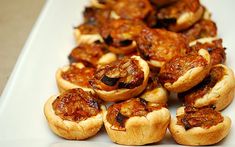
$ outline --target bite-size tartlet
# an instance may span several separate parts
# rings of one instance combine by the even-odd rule
[[[44,113],[50,127],[53,132],[59,136],[66,139],[78,140],[82,140],[94,136],[99,131],[103,124],[102,113],[105,109],[105,105],[102,105],[102,101],[98,99],[98,97],[90,92],[87,92],[79,88],[71,89],[64,92],[57,96],[53,96],[48,99],[44,106]]]
[[[95,92],[99,95],[99,97],[105,101],[112,101],[110,102],[125,100],[136,96],[142,92],[145,88],[147,84],[148,80],[149,72],[149,67],[146,61],[144,61],[141,57],[137,56],[133,56],[129,58],[123,58],[109,64],[102,66],[98,67],[94,75],[94,78],[90,80],[90,83]]]
[[[151,103],[139,98],[132,98],[132,99],[119,103],[111,105],[103,114],[104,124],[109,137],[114,142],[118,144],[129,145],[142,145],[146,144],[155,143],[161,141],[165,135],[170,119],[170,112],[166,108],[159,104],[155,103]]]
[[[176,118],[172,119],[170,123],[169,129],[174,139],[178,144],[187,145],[211,145],[219,142],[223,139],[228,135],[231,128],[231,120],[228,116],[223,116],[218,112],[209,107],[197,108],[195,108],[191,106],[187,106],[185,107],[181,107],[177,109]]]

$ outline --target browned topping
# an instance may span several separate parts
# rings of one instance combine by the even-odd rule
[[[83,13],[86,25],[87,24],[91,24],[89,25],[97,26],[97,27],[108,22],[106,21],[110,19],[110,10],[108,9],[101,9],[93,7],[86,7],[84,12]]]
[[[222,115],[218,112],[209,107],[197,108],[195,108],[191,106],[186,106],[184,110],[185,112],[185,114],[178,116],[177,117],[177,124],[180,125],[184,126],[186,130],[190,129],[194,127],[201,127],[207,129],[208,129],[213,126],[217,125],[219,123],[223,122],[224,119]]]
[[[178,0],[177,2],[173,3],[173,4],[166,7],[160,9],[158,13],[158,18],[161,19],[177,19],[183,14],[187,12],[192,12],[194,13],[199,9],[200,5],[200,1],[198,0]]]
[[[75,89],[71,89],[66,91],[56,98],[56,99],[52,104],[54,110],[56,115],[58,115],[61,119],[66,120],[78,122],[84,120],[85,120],[90,117],[95,116],[101,111],[100,108],[101,100],[99,100],[97,96],[94,95],[90,92],[86,92],[79,88]]]
[[[221,63],[225,63],[224,62],[226,58],[225,48],[222,45],[222,39],[220,39],[212,41],[212,43],[203,43],[197,42],[196,45],[195,45],[191,47],[193,51],[197,51],[203,48],[204,49],[208,50],[209,54],[210,53],[212,65],[216,65]]]
[[[217,29],[216,25],[213,21],[209,20],[201,19],[203,20],[201,20],[195,24],[190,28],[189,29],[182,32],[185,36],[186,34],[187,39],[191,42],[191,41],[196,40],[200,38],[211,37],[215,37],[217,34]]]
[[[151,69],[149,75],[148,83],[146,87],[144,92],[153,90],[154,89],[158,87],[161,87],[162,86],[160,82],[159,81],[158,77],[159,73],[159,70],[157,69]]]
[[[97,26],[95,25],[89,24],[83,23],[85,24],[82,24],[75,28],[80,29],[78,30],[82,33],[80,34],[98,34],[99,32],[99,30]]]
[[[90,87],[89,81],[91,77],[93,77],[95,69],[93,68],[86,67],[80,68],[76,67],[76,64],[72,64],[67,71],[61,73],[63,74],[61,75],[63,79],[77,85],[86,87]]]
[[[168,61],[173,57],[177,55],[184,55],[186,52],[188,48],[187,42],[185,38],[181,35],[176,33],[164,30],[156,29],[150,29],[144,28],[137,39],[138,49],[139,52],[142,57],[147,60],[155,60],[164,62]]]
[[[161,69],[159,78],[162,83],[173,83],[178,80],[179,77],[183,75],[188,71],[193,68],[200,67],[204,67],[208,65],[207,60],[201,56],[196,54],[190,54],[183,56],[179,56],[175,57],[165,64],[163,66]]]
[[[160,5],[160,7],[166,5],[170,4],[178,0],[150,0],[151,3],[159,7]]]
[[[163,106],[159,104],[153,103],[151,103],[139,98],[132,98],[132,99],[120,103],[114,104],[109,107],[107,111],[107,115],[106,117],[107,121],[111,124],[113,129],[121,130],[125,130],[125,122],[130,118],[136,116],[145,116],[150,112],[161,109]]]
[[[119,19],[117,20],[111,20],[102,27],[101,31],[101,35],[103,38],[106,44],[115,47],[120,48],[120,50],[124,47],[129,46],[131,45],[135,38],[140,32],[145,25],[141,21],[137,20],[131,20]]]
[[[111,9],[115,11],[121,18],[128,19],[144,19],[147,14],[152,10],[152,7],[149,1],[147,0],[112,0],[114,1],[110,1],[110,5]]]
[[[200,83],[199,84],[188,91],[178,94],[178,97],[184,101],[185,101],[186,104],[193,105],[198,98],[201,98],[207,93],[215,86],[217,82],[221,80],[224,75],[224,68],[219,66],[217,66],[212,68],[209,75]]]
[[[100,58],[104,53],[105,46],[102,44],[80,44],[80,45],[73,49],[69,56],[69,59],[71,63],[76,62],[81,62],[85,64],[90,66],[91,65],[95,67],[96,66],[98,61]]]
[[[123,58],[112,63],[98,68],[95,73],[93,80],[91,80],[90,84],[91,84],[93,88],[109,91],[119,88],[123,88],[132,89],[142,84],[144,80],[144,73],[139,65],[138,60],[127,58]]]

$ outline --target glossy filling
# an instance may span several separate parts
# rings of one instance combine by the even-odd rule
[[[171,59],[175,56],[180,55],[185,55],[188,49],[187,41],[185,37],[180,34],[164,30],[158,29],[152,29],[146,28],[141,31],[141,32],[138,38],[137,37],[138,52],[140,53],[141,57],[145,59],[146,60],[156,60],[161,62],[165,62],[170,60]]]
[[[143,83],[144,79],[144,73],[139,65],[139,61],[134,59],[122,58],[124,59],[119,60],[107,65],[101,67],[96,70],[94,77],[94,79],[90,81],[90,84],[96,89],[100,89],[102,90],[109,91],[121,88],[132,89],[139,86]]]
[[[145,116],[152,111],[161,109],[163,107],[160,105],[155,103],[151,103],[139,98],[133,98],[127,101],[111,105],[108,109],[106,118],[107,120],[111,125],[111,129],[120,130],[125,130],[125,124],[128,119],[132,117],[137,116],[142,117],[140,116]]]
[[[179,56],[172,59],[164,65],[161,69],[159,78],[162,83],[173,83],[178,80],[178,78],[182,76],[188,71],[193,68],[200,67],[206,67],[208,64],[206,59],[199,55],[195,54],[189,54],[185,56]]]
[[[222,115],[218,112],[209,107],[199,108],[195,108],[190,106],[186,106],[184,110],[186,112],[182,115],[177,116],[177,125],[181,125],[184,126],[185,130],[188,130],[195,127],[201,127],[205,129],[209,129],[209,128],[218,124],[222,122],[223,122],[224,119]]]
[[[90,117],[95,116],[101,111],[100,108],[101,101],[94,95],[89,92],[86,92],[79,88],[77,89],[72,89],[68,90],[60,95],[56,99],[52,104],[55,114],[61,118],[61,119],[66,120],[78,122],[84,120],[85,120]]]
[[[68,70],[67,70],[61,73],[63,74],[61,75],[63,79],[77,85],[85,87],[90,87],[89,81],[91,77],[93,77],[95,70],[94,68],[85,67],[81,68],[76,67],[76,64],[71,64]]]
[[[205,94],[209,93],[212,88],[223,78],[224,74],[224,68],[219,66],[217,66],[212,68],[209,75],[200,83],[188,91],[181,93],[178,94],[178,97],[184,101],[187,104],[193,105],[198,98],[202,98]]]

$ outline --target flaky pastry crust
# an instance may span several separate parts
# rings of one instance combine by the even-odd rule
[[[104,124],[107,132],[111,140],[116,143],[126,145],[141,145],[158,142],[163,139],[164,135],[165,137],[166,130],[170,120],[170,112],[165,108],[161,108],[160,110],[156,110],[151,112],[146,115],[148,116],[137,117],[139,116],[132,117],[127,120],[125,124],[125,129],[127,130],[123,131],[115,130],[111,129],[111,124],[106,120],[107,111],[103,112]]]
[[[175,81],[176,82],[170,83],[168,82],[164,84],[164,87],[168,89],[169,91],[178,92],[183,92],[188,90],[202,81],[209,72],[211,67],[211,63],[210,56],[208,52],[209,51],[203,50],[205,49],[200,49],[198,52],[198,54],[202,56],[206,60],[208,64],[204,67],[196,67],[189,70]]]
[[[225,116],[223,122],[209,128],[210,129],[206,129],[199,127],[195,127],[190,129],[186,131],[184,127],[180,125],[177,125],[177,119],[175,118],[171,120],[169,127],[170,132],[174,139],[178,144],[187,145],[211,145],[217,143],[227,136],[230,130],[231,126],[231,120],[229,117]],[[184,113],[184,107],[181,107],[177,109],[177,115],[185,114]]]
[[[95,135],[99,131],[103,124],[102,116],[102,112],[99,113],[95,116],[89,118],[85,120],[78,122],[70,121],[61,119],[60,117],[56,115],[54,110],[52,106],[52,104],[57,97],[58,96],[51,96],[47,101],[44,106],[44,114],[52,131],[59,136],[65,138],[65,139],[82,140],[90,137]],[[106,110],[105,109],[105,106],[101,106],[102,111]]]
[[[136,87],[132,89],[125,89],[125,88],[113,90],[111,91],[106,91],[94,88],[94,90],[98,95],[99,97],[105,101],[113,102],[117,101],[126,100],[130,98],[134,97],[141,93],[145,88],[147,84],[148,80],[149,72],[149,67],[147,63],[141,57],[137,56],[132,56],[131,58],[135,59],[139,61],[139,64],[142,69],[142,70],[144,73],[144,79],[143,83],[139,86]]]

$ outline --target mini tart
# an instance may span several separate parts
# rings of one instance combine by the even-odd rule
[[[225,116],[224,117],[218,112],[217,112],[211,108],[202,108],[198,109],[191,107],[181,107],[177,109],[177,111],[176,118],[172,119],[170,123],[169,129],[174,139],[178,144],[187,145],[211,145],[219,142],[228,135],[229,132],[231,127],[231,120],[229,117]]]
[[[118,54],[128,54],[133,52],[136,51],[136,44],[135,40],[136,36],[138,36],[143,27],[145,27],[145,25],[142,21],[138,20],[130,20],[122,19],[119,19],[115,20],[111,20],[104,25],[103,26],[100,31],[104,41],[109,47],[108,47],[111,52]]]
[[[155,71],[150,70],[149,79],[148,78],[148,83],[145,89],[141,95],[139,97],[149,102],[159,103],[162,104],[166,104],[168,99],[169,94],[167,90],[163,87],[158,79],[158,73]]]
[[[100,99],[99,101],[96,96],[95,96],[89,92],[86,92],[79,88],[77,89],[71,89],[63,93],[58,96],[53,96],[48,99],[44,106],[44,113],[50,127],[53,132],[59,136],[66,139],[78,140],[82,140],[90,137],[95,135],[99,131],[103,124],[102,115],[102,111],[105,111],[105,106],[101,105]]]
[[[193,53],[183,56],[179,56],[174,58],[168,62],[161,68],[159,78],[162,83],[167,90],[174,92],[182,92],[186,91],[190,89],[202,81],[206,76],[209,72],[211,67],[210,55],[209,54],[206,50],[202,49],[200,49],[197,53]]]
[[[95,69],[96,68],[89,67],[85,67],[84,64],[80,63],[74,63],[72,64],[58,69],[56,73],[56,80],[58,88],[60,92],[63,92],[69,89],[77,88],[81,88],[86,91],[90,91],[94,92],[89,83],[90,78],[94,75]]]
[[[216,109],[218,111],[223,109],[229,105],[232,101],[234,97],[235,87],[235,79],[233,71],[229,68],[224,65],[220,64],[213,66],[208,76],[200,83],[199,84],[188,91],[178,94],[178,97],[181,99],[187,104],[193,105],[195,107],[201,107],[209,105],[214,105]]]
[[[188,29],[182,32],[187,38],[190,42],[201,38],[212,37],[216,37],[217,35],[217,27],[216,25],[212,20],[208,19],[202,19],[200,20],[191,27]]]
[[[133,56],[130,58],[124,58],[107,65],[99,67],[96,71],[94,77],[90,82],[90,83],[94,90],[99,96],[99,97],[105,101],[112,101],[110,102],[125,100],[136,96],[142,92],[145,88],[147,84],[148,80],[149,72],[149,67],[147,63],[142,59],[138,56]]]
[[[121,103],[111,105],[108,110],[103,113],[104,124],[109,137],[114,142],[118,144],[129,145],[141,145],[153,143],[161,141],[165,135],[170,119],[170,113],[167,109],[156,103],[149,103],[142,99],[137,98],[133,98],[129,100]]]
[[[83,28],[82,27],[82,26],[77,27],[74,29],[74,33],[77,44],[79,45],[84,43],[91,44],[98,41],[101,42],[103,42],[103,40],[99,33],[99,32],[94,31],[88,32],[89,28],[90,30],[93,29],[99,29],[94,26],[90,25],[85,25],[87,26],[83,26]],[[87,32],[83,30],[81,29],[88,29],[87,30]]]
[[[188,44],[187,40],[183,35],[165,30],[161,29],[156,29],[144,28],[139,35],[137,39],[138,51],[143,59],[145,59],[151,66],[158,67],[162,67],[165,63],[166,62],[172,59],[173,57],[181,55],[185,55],[188,50]]]
[[[92,44],[81,44],[72,50],[68,57],[70,61],[70,63],[78,62],[82,62],[85,65],[91,67],[97,67],[98,65],[102,65],[110,63],[116,60],[117,60],[117,56],[113,53],[109,52],[106,52],[106,45],[105,45],[102,43],[94,43]]]
[[[203,48],[204,49],[205,49],[210,53],[212,65],[215,65],[220,64],[225,62],[226,58],[225,48],[223,47],[222,43],[222,39],[221,39],[214,37],[206,37],[208,38],[203,38],[190,42],[190,44],[189,44],[192,51],[196,51]]]
[[[203,8],[201,5],[199,0],[178,0],[178,1],[168,6],[161,8],[158,13],[159,25],[159,26],[163,27],[167,27],[170,31],[178,32],[186,29],[193,25],[196,22],[203,16],[204,9]]]
[[[152,7],[149,1],[150,0],[112,0],[107,2],[109,7],[111,8],[113,12],[121,18],[124,19],[129,19],[133,20],[136,19],[143,20],[149,13],[153,8]]]

